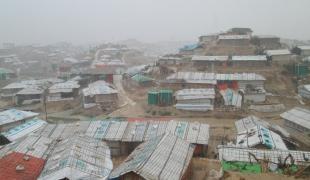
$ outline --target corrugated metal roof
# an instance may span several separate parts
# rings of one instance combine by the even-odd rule
[[[268,56],[281,55],[289,55],[292,53],[287,49],[281,49],[277,50],[266,50],[265,52]]]
[[[43,86],[50,83],[51,84],[63,82],[63,80],[55,78],[50,78],[48,79],[32,80],[26,80],[18,82],[15,82],[8,85],[2,88],[3,89],[21,89],[26,88],[32,86]]]
[[[191,123],[190,122],[188,131],[186,141],[190,142],[197,141],[198,138],[196,137],[199,137],[199,132],[200,124],[198,123]],[[209,136],[208,134],[207,136]]]
[[[70,123],[66,123],[52,124],[48,124],[46,125],[38,131],[37,130],[36,134],[46,137],[50,137],[53,138],[62,139],[79,134],[86,134],[86,131],[90,125],[90,121],[76,121],[78,122]]]
[[[205,99],[203,98],[214,99],[215,97],[215,90],[212,88],[201,88],[199,89],[184,89],[177,91],[176,90],[175,97],[176,95],[176,100],[180,100],[195,99]]]
[[[135,123],[136,127],[134,131],[134,133],[132,133],[133,137],[132,141],[137,142],[142,142],[143,140],[144,135],[146,130],[148,126],[148,122],[137,122],[139,123]],[[125,137],[126,135],[126,130],[124,135]]]
[[[88,85],[88,87],[83,89],[82,91],[84,96],[90,96],[104,94],[113,94],[118,93],[118,91],[112,87],[112,85],[104,81],[100,80],[101,81],[97,81]]]
[[[146,130],[147,124],[148,126],[147,122],[130,122],[130,124],[129,122],[123,136],[122,141],[129,142],[142,142],[143,140],[144,133]]]
[[[53,93],[66,92],[72,92],[74,88],[75,89],[80,87],[79,83],[76,81],[68,81],[61,83],[57,83],[50,87],[49,89],[49,93]]]
[[[205,124],[201,124],[199,128],[199,129],[194,128],[193,130],[196,131],[196,130],[199,131],[198,136],[196,142],[198,144],[208,144],[209,138],[209,125],[204,123]]]
[[[105,138],[106,140],[115,141],[119,141],[121,140],[124,133],[128,124],[128,122],[126,121],[110,121],[109,129],[107,130]]]
[[[250,35],[219,35],[218,39],[221,40],[235,40],[248,39],[249,40],[250,39]]]
[[[166,78],[168,80],[184,80],[188,83],[201,83],[216,84],[215,74],[213,73],[194,72],[193,72],[178,72],[171,75]]]
[[[299,125],[300,126],[304,127],[310,130],[310,110],[301,108],[300,107],[296,107],[292,109],[281,114],[280,115],[283,119],[287,120]]]
[[[310,45],[306,45],[302,46],[297,46],[299,49],[304,50],[310,50]]]
[[[264,55],[258,55],[254,56],[232,56],[232,61],[267,61],[267,57]]]
[[[168,80],[184,80],[187,82],[200,83],[211,82],[215,84],[217,80],[226,80],[233,81],[231,80],[242,81],[247,81],[262,80],[266,80],[263,76],[255,73],[243,73],[223,74],[219,73],[217,74],[213,73],[195,72],[178,72],[171,75],[166,78]]]
[[[194,140],[189,143],[200,144],[208,144],[209,136],[209,125],[204,123],[195,122],[179,121],[159,121],[155,119],[151,121],[121,121],[107,120],[99,121],[101,120],[93,121],[79,121],[75,123],[59,124],[48,124],[46,125],[36,132],[36,134],[41,136],[55,138],[60,138],[62,139],[77,134],[84,134],[90,137],[103,140],[117,141],[130,142],[141,142],[155,137],[167,133],[177,134],[184,139],[188,139],[187,136],[189,131],[199,131],[195,134],[200,137],[188,138]],[[179,130],[176,131],[178,124],[184,124],[181,126],[185,129],[181,130],[184,134],[181,136]],[[190,129],[192,123],[196,124],[200,128]]]
[[[117,59],[101,59],[97,60],[94,60],[91,65],[92,68],[103,66],[108,66],[106,67],[113,66],[125,66],[125,62],[123,60]]]
[[[237,121],[235,121],[235,125],[238,134],[243,133],[246,131],[250,132],[251,129],[257,127],[255,126],[260,125],[268,128],[270,125],[269,123],[255,116],[252,115],[241,119]]]
[[[110,173],[113,167],[109,148],[106,143],[89,137],[83,136],[75,136],[58,142],[50,155],[38,180],[50,180],[67,178],[70,179],[106,179]]]
[[[10,129],[7,131],[2,133],[5,137],[11,141],[11,142],[16,140],[29,134],[37,130],[42,127],[42,126],[46,124],[46,122],[37,118],[35,118],[33,119],[28,121],[22,124]]]
[[[0,149],[0,158],[11,152],[17,152],[21,153],[39,158],[46,159],[50,149],[54,144],[55,142],[50,138],[35,135],[31,135],[19,139],[14,142],[7,145]]]
[[[253,110],[259,112],[279,112],[285,110],[285,106],[282,104],[269,104],[265,105],[251,105],[249,106],[249,110]]]
[[[155,137],[161,135],[165,133],[165,128],[166,130],[167,123],[160,121],[153,120],[155,121],[150,121],[150,122],[144,136],[144,139],[142,140],[146,141]]]
[[[258,159],[263,160],[267,159],[274,163],[278,164],[281,159],[282,162],[285,158],[289,156],[289,154],[293,156],[294,162],[295,164],[300,165],[310,165],[310,152],[304,151],[281,150],[269,150],[253,149],[243,148],[224,146],[218,146],[219,155],[219,159],[221,160],[228,161],[251,162],[256,162],[256,161],[253,156],[249,155],[252,154]],[[292,163],[289,160],[288,163]]]
[[[195,111],[200,112],[213,110],[214,109],[214,105],[210,103],[198,103],[200,104],[196,103],[178,103],[175,105],[176,109],[188,111]]]
[[[183,175],[186,171],[192,157],[194,150],[194,146],[187,142],[177,137],[170,134],[164,136],[160,136],[145,142],[138,146],[120,166],[114,169],[111,174],[109,178],[116,178],[130,172],[133,172],[139,175],[148,180],[155,179],[172,180],[176,180],[181,179]]]
[[[176,109],[191,111],[204,111],[213,110],[214,106],[211,100],[215,98],[215,92],[213,88],[208,88],[210,89],[186,89],[180,90],[175,93],[175,97],[177,101],[177,104],[175,105]]]
[[[39,94],[43,94],[44,90],[44,88],[37,86],[31,86],[27,87],[18,92],[17,95],[31,95],[36,94],[34,95]]]
[[[82,134],[87,134],[86,131],[90,125],[90,121],[78,121],[73,123],[57,124],[47,124],[36,132],[35,134],[46,137],[58,139],[64,139],[75,135]]]
[[[19,121],[30,118],[34,117],[40,114],[38,113],[27,111],[23,111],[15,109],[11,109],[4,111],[0,112],[0,126],[3,125],[10,123]]]
[[[241,132],[237,135],[236,144],[237,147],[254,147],[260,144],[264,145],[268,148],[270,149],[274,149],[287,150],[287,148],[281,137],[277,134],[270,130],[262,126],[256,125],[258,126],[253,127],[248,131]]]
[[[10,84],[9,84],[6,86],[1,89],[22,89],[28,87],[29,85],[23,83],[15,82]]]
[[[228,61],[228,58],[230,57],[226,56],[200,56],[194,55],[191,60],[194,61]]]
[[[176,127],[175,133],[174,134],[179,137],[179,138],[184,139],[186,135],[188,123],[184,122],[178,122],[177,126]]]
[[[102,126],[106,127],[107,125],[105,124],[108,124],[104,121],[93,121],[88,125],[90,126],[86,129],[85,134],[88,136],[98,138],[98,135],[95,134],[97,134],[100,132],[102,132],[103,127],[102,129],[101,125]],[[102,136],[99,136],[99,138],[102,138]],[[103,133],[100,133],[101,134]]]
[[[239,81],[247,81],[262,80],[266,80],[262,75],[254,73],[240,73],[226,74],[222,74],[218,73],[217,75],[216,73],[216,80],[230,80],[230,81],[234,80]]]
[[[214,80],[215,78],[215,73],[211,73],[197,72],[179,72],[175,73],[167,77],[168,81],[170,79],[176,79],[193,80]]]

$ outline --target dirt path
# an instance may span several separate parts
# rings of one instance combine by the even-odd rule
[[[119,106],[120,108],[113,112],[108,115],[112,117],[122,116],[126,116],[131,117],[135,116],[136,117],[143,116],[144,114],[144,109],[138,104],[129,97],[127,93],[124,89],[122,83],[122,76],[120,75],[114,75],[114,83],[118,91],[119,99]]]
[[[133,101],[133,100],[129,98],[126,92],[123,87],[122,82],[122,76],[120,75],[114,75],[113,79],[114,81],[114,83],[118,91],[119,98],[121,103],[120,104],[121,107],[126,105],[128,104],[132,106],[135,106],[136,104],[137,103]]]

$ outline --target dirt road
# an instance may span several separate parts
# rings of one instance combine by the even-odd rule
[[[135,106],[136,104],[137,103],[133,101],[133,100],[129,98],[126,92],[123,87],[122,82],[122,75],[115,75],[113,76],[114,84],[116,87],[118,91],[119,98],[121,103],[120,104],[121,107],[126,105],[129,104],[131,106]]]
[[[118,92],[119,98],[119,109],[116,110],[109,114],[109,116],[114,117],[122,116],[123,117],[134,117],[132,116],[138,117],[144,115],[144,111],[142,107],[130,98],[129,97],[127,93],[124,89],[122,83],[122,76],[120,75],[114,75],[114,83],[119,93]]]

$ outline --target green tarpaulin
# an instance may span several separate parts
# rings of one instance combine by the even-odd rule
[[[152,81],[154,80],[151,78],[140,74],[136,74],[136,75],[132,77],[133,80],[138,82],[140,83]]]
[[[261,173],[261,168],[260,164],[255,163],[239,162],[233,162],[223,161],[221,162],[223,169],[223,170],[230,171],[236,171],[244,173]]]

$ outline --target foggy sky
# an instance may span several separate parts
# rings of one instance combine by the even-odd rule
[[[271,34],[286,38],[303,39],[310,39],[310,13],[309,9],[310,5],[310,0],[0,0],[0,43],[4,42],[27,43],[40,43],[44,44],[62,41],[68,41],[74,43],[90,43],[106,41],[114,41],[132,38],[147,42],[170,41],[196,40],[199,35],[223,31],[229,28],[238,26],[245,27],[251,27],[255,34],[267,35]]]

